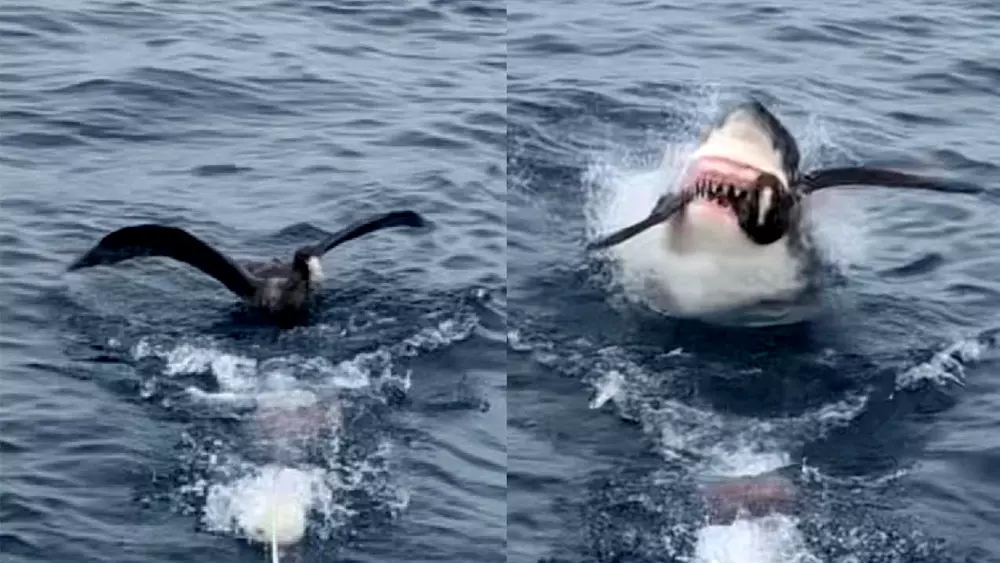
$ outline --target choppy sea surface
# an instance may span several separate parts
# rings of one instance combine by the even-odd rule
[[[998,113],[1000,69],[992,46],[1000,44],[1000,10],[994,2],[754,2],[588,1],[507,2],[508,124],[508,560],[512,562],[1000,562],[1000,258]],[[831,276],[818,313],[808,322],[770,329],[724,328],[659,316],[622,278],[622,270],[582,252],[584,241],[643,217],[664,186],[663,173],[679,166],[701,129],[720,109],[749,95],[763,101],[796,134],[808,168],[869,162],[899,164],[978,184],[987,192],[976,196],[865,189],[816,193],[814,229]],[[775,471],[793,483],[802,502],[797,512],[717,526],[706,523],[696,486],[707,479],[729,479]]]
[[[268,554],[243,538],[272,494],[308,512],[306,537],[283,554],[283,561],[632,563],[1000,562],[1000,253],[998,131],[1000,9],[992,2],[821,2],[523,1],[333,1],[138,2],[49,0],[0,4],[0,549],[4,562],[264,561]],[[644,214],[705,124],[724,106],[748,95],[764,101],[797,136],[808,168],[873,162],[918,168],[986,188],[979,196],[853,188],[816,194],[813,230],[830,273],[817,313],[806,322],[771,328],[723,327],[673,319],[656,312],[619,268],[581,250],[585,241]],[[184,227],[237,258],[285,257],[320,232],[389,208],[413,208],[432,220],[431,229],[383,231],[338,248],[323,259],[327,280],[310,322],[288,330],[252,319],[218,283],[182,265],[156,258],[68,274],[64,267],[106,232],[131,223],[158,222]],[[793,484],[801,503],[795,512],[709,525],[698,485],[772,472]]]
[[[271,493],[308,511],[306,537],[282,556],[289,561],[503,561],[506,517],[505,232],[505,13],[503,4],[486,0],[432,1],[52,1],[0,3],[0,281],[0,457],[0,550],[4,563],[63,562],[264,561],[265,550],[242,539]],[[400,207],[414,209],[433,221],[430,230],[386,230],[337,248],[323,259],[327,280],[310,323],[287,331],[251,320],[224,287],[191,268],[159,258],[66,274],[65,266],[107,232],[129,224],[155,222],[184,227],[235,258],[289,258],[295,248],[362,216]]]

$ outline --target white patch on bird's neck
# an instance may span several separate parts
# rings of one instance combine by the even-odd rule
[[[310,256],[307,260],[307,265],[310,275],[310,280],[315,283],[319,283],[325,278],[321,263],[319,258],[315,256]]]

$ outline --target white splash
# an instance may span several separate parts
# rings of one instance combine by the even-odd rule
[[[693,563],[820,563],[821,560],[809,552],[802,534],[797,527],[797,519],[785,515],[775,514],[764,517],[752,519],[737,519],[730,525],[721,526],[715,525],[707,526],[699,530],[694,554]]]
[[[273,543],[282,548],[299,542],[304,537],[307,527],[307,514],[323,497],[333,495],[324,480],[324,471],[319,468],[305,470],[275,465],[265,465],[257,472],[229,483],[218,483],[211,486],[208,491],[204,515],[204,521],[208,529],[215,531],[233,531],[252,541],[267,545]]]
[[[761,474],[787,466],[792,461],[787,450],[795,444],[820,438],[833,429],[847,425],[862,412],[867,404],[867,397],[859,393],[795,416],[777,419],[761,420],[722,414],[693,407],[674,400],[659,400],[656,407],[644,406],[640,415],[644,430],[658,440],[663,457],[670,459],[698,460],[692,470],[708,475],[735,477]]]
[[[974,338],[960,340],[937,353],[929,360],[914,367],[898,375],[895,381],[895,392],[913,388],[922,382],[929,382],[937,386],[953,385],[965,386],[965,368],[968,363],[980,361],[983,355],[1000,347],[1000,330],[996,331],[988,331]]]
[[[594,384],[597,391],[596,395],[592,399],[589,405],[590,409],[598,409],[602,407],[610,400],[619,397],[623,391],[624,379],[623,375],[617,370],[612,370],[605,375],[602,379]]]
[[[416,356],[470,337],[478,325],[478,316],[467,315],[443,320],[396,343],[335,362],[321,356],[308,357],[295,354],[260,360],[220,350],[217,343],[207,339],[165,344],[141,340],[131,350],[134,359],[159,358],[165,362],[159,376],[143,382],[140,393],[147,399],[157,393],[157,380],[209,373],[219,388],[208,392],[192,384],[185,389],[188,400],[220,410],[233,409],[253,414],[246,421],[259,446],[264,445],[272,458],[284,460],[303,458],[295,452],[329,433],[334,439],[322,442],[325,450],[340,448],[337,434],[343,431],[341,393],[382,384],[392,384],[407,389],[411,384],[408,371],[401,373],[395,364],[398,358]],[[272,547],[272,562],[278,557],[278,549],[301,541],[312,525],[316,533],[325,537],[345,523],[352,512],[341,504],[339,491],[367,487],[371,479],[382,470],[371,462],[389,456],[390,443],[380,442],[372,457],[334,471],[303,462],[257,465],[238,454],[208,455],[209,466],[221,477],[198,479],[196,483],[182,487],[183,493],[206,494],[202,520],[210,531],[234,534]],[[409,501],[405,491],[386,486],[388,508],[394,513],[404,510]],[[320,516],[314,523],[309,521],[310,513]]]
[[[137,360],[150,357],[161,357],[166,363],[163,375],[170,377],[179,375],[192,374],[209,371],[213,374],[222,390],[229,393],[241,393],[253,390],[256,386],[257,361],[251,358],[219,351],[211,342],[203,344],[186,342],[169,348],[151,344],[145,340],[141,340],[132,349],[133,358]]]

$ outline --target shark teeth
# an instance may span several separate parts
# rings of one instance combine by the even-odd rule
[[[720,200],[730,200],[729,202],[734,204],[748,196],[750,191],[748,188],[723,181],[719,181],[711,177],[707,177],[699,180],[693,187],[693,191],[697,197]]]

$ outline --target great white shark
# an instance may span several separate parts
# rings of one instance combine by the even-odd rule
[[[707,316],[748,308],[760,304],[792,301],[812,285],[818,262],[803,216],[810,193],[836,186],[879,186],[920,189],[953,193],[980,193],[979,187],[873,166],[856,166],[802,170],[800,149],[793,135],[761,102],[752,99],[731,106],[704,130],[681,178],[679,188],[660,197],[646,218],[606,235],[586,245],[592,251],[626,243],[643,245],[637,252],[656,253],[665,260],[656,273],[660,285],[664,286],[673,312],[683,316]],[[655,236],[634,237],[653,228]]]

